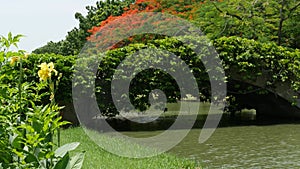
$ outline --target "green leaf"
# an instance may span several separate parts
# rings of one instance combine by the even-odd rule
[[[36,156],[35,156],[31,153],[27,152],[26,151],[27,155],[25,158],[25,162],[27,163],[31,163],[36,162],[37,165],[38,163],[38,158],[37,160]],[[36,166],[34,167],[39,167],[37,166]]]
[[[0,52],[0,62],[1,64],[4,60],[4,54],[3,56]]]
[[[80,153],[76,154],[73,158],[72,156],[71,159],[68,164],[66,168],[67,169],[81,169],[83,164],[84,158],[85,153],[83,152],[84,153]]]
[[[78,142],[74,142],[72,143],[66,144],[58,148],[55,152],[55,156],[58,157],[64,157],[64,156],[66,153],[75,149],[79,146],[80,143]]]
[[[13,37],[13,42],[16,43],[20,41],[20,38],[24,37],[24,35],[19,34]]]
[[[10,135],[9,137],[9,141],[12,147],[16,148],[20,148],[21,146],[20,142],[20,138],[18,136],[20,135],[16,134],[13,134],[15,135]]]
[[[62,158],[57,162],[53,168],[54,169],[65,169],[70,162],[70,160],[69,153],[67,153],[62,157],[64,158]]]

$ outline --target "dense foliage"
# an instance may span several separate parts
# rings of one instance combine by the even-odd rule
[[[297,49],[286,48],[281,46],[279,46],[274,43],[260,43],[256,41],[252,40],[245,39],[238,37],[223,37],[215,40],[214,45],[216,48],[225,64],[225,68],[228,72],[229,80],[231,75],[231,70],[242,75],[246,79],[255,81],[258,77],[262,76],[266,71],[269,76],[264,82],[264,87],[271,89],[275,83],[279,82],[280,83],[287,82],[291,85],[290,87],[295,91],[300,91],[300,61],[300,51]]]
[[[56,150],[52,148],[56,145],[60,146],[60,140],[56,143],[53,139],[54,134],[58,133],[58,138],[60,138],[59,131],[60,127],[68,123],[61,120],[60,113],[61,108],[55,103],[55,90],[58,86],[62,74],[56,71],[53,62],[47,63],[45,62],[31,63],[29,59],[31,57],[22,50],[16,51],[11,51],[10,48],[12,45],[16,47],[22,35],[13,36],[10,32],[7,37],[1,37],[0,42],[0,100],[0,168],[61,168],[74,167],[74,160],[77,161],[77,168],[81,168],[84,153],[82,153],[71,159],[68,152],[78,146],[78,143],[63,146]],[[30,63],[30,66],[24,67],[23,63]],[[36,70],[36,73],[31,72]],[[37,79],[36,81],[30,79]]]
[[[232,76],[239,74],[246,80],[254,81],[261,76],[268,72],[268,78],[264,80],[265,91],[273,91],[275,83],[287,82],[294,91],[299,91],[300,87],[299,78],[300,80],[300,51],[279,46],[274,43],[260,43],[253,40],[244,39],[237,37],[232,37],[228,38],[224,37],[214,41],[214,45],[219,53],[222,60],[228,82],[232,80]],[[207,72],[200,59],[202,56],[197,56],[191,47],[183,45],[178,39],[170,38],[166,39],[156,40],[142,44],[133,44],[126,47],[110,51],[101,64],[100,64],[97,76],[99,80],[95,82],[101,85],[101,90],[98,90],[98,96],[100,108],[105,114],[113,113],[113,103],[110,96],[111,79],[117,67],[125,57],[132,57],[131,54],[139,49],[148,48],[159,48],[173,53],[185,61],[192,71],[197,80],[202,101],[210,100],[210,84]],[[143,110],[149,105],[148,94],[154,89],[159,89],[165,92],[169,102],[175,101],[180,98],[179,91],[173,79],[162,71],[153,69],[154,70],[144,71],[138,74],[131,82],[130,95],[124,98],[130,98],[132,103],[137,107]],[[239,84],[235,84],[234,86],[240,94],[253,90],[253,87],[246,90],[239,90]],[[144,63],[142,60],[132,63],[128,63],[131,67]],[[150,53],[144,53],[144,58],[149,60]],[[296,96],[291,96],[290,101],[298,97]],[[192,39],[195,37],[186,37]],[[100,103],[105,101],[105,104]]]
[[[277,83],[288,83],[296,94],[299,89],[299,51],[294,49],[299,47],[299,41],[300,35],[299,26],[300,2],[283,0],[279,1],[251,0],[208,1],[198,0],[183,1],[179,0],[172,1],[168,0],[140,0],[132,1],[127,0],[123,1],[107,1],[97,3],[96,7],[88,7],[88,14],[85,18],[80,14],[76,14],[76,18],[80,21],[79,29],[75,29],[69,33],[65,40],[56,43],[52,42],[34,52],[39,53],[52,52],[64,55],[77,54],[83,46],[87,39],[91,41],[96,37],[102,40],[113,32],[118,31],[118,25],[111,24],[116,20],[124,18],[130,15],[145,12],[159,12],[168,13],[185,18],[201,28],[204,33],[212,40],[223,62],[228,82],[236,74],[241,74],[246,81],[255,81],[258,77],[266,76],[263,87],[265,92],[274,91]],[[148,35],[129,37],[109,47],[114,50],[108,52],[106,57],[101,63],[97,72],[96,82],[97,86],[96,95],[103,114],[112,115],[117,113],[112,102],[110,87],[112,76],[117,66],[122,60],[138,50],[145,48],[159,48],[170,51],[179,56],[190,66],[201,87],[199,88],[201,100],[210,100],[209,83],[207,73],[204,69],[203,64],[195,60],[199,59],[190,47],[184,45],[178,40],[164,36],[148,34]],[[132,100],[133,104],[142,110],[149,106],[148,95],[152,89],[157,88],[166,92],[169,103],[180,98],[177,86],[171,85],[175,82],[170,76],[161,71],[153,69],[147,72],[143,71],[131,82],[132,92],[130,96],[125,96]],[[138,19],[129,25],[137,29],[141,29],[146,20]],[[109,23],[110,27],[104,34],[99,36],[98,32],[102,30]],[[247,89],[236,89],[241,93],[250,92],[252,88]],[[238,88],[240,84],[232,84]],[[292,100],[299,96],[294,96]]]
[[[300,48],[299,43],[300,34],[299,29],[300,4],[298,1],[288,0],[273,1],[261,0],[228,0],[220,2],[208,1],[202,4],[194,4],[192,9],[189,13],[193,19],[191,21],[197,25],[199,25],[206,35],[213,39],[225,36],[238,36],[263,42],[275,42],[279,45],[295,48]]]
[[[257,92],[258,95],[264,92],[276,92],[276,84],[287,84],[292,93],[287,100],[292,101],[299,99],[300,83],[300,28],[300,2],[291,0],[270,1],[264,0],[241,0],[215,1],[193,0],[186,1],[178,0],[108,0],[97,2],[95,7],[87,6],[88,14],[85,16],[77,12],[75,16],[79,21],[79,28],[75,28],[69,32],[65,39],[58,42],[50,42],[29,55],[21,50],[15,52],[10,50],[11,45],[16,47],[21,35],[4,37],[0,37],[0,155],[0,168],[69,168],[82,166],[83,153],[71,158],[68,151],[76,148],[78,143],[69,144],[53,150],[56,143],[53,139],[53,135],[57,133],[59,138],[59,128],[68,123],[61,121],[61,106],[72,102],[72,83],[75,63],[78,59],[83,72],[82,76],[76,77],[81,84],[88,85],[95,83],[96,88],[91,97],[95,97],[102,114],[106,116],[114,116],[119,113],[116,108],[112,95],[117,95],[111,90],[113,80],[118,80],[131,78],[129,94],[124,91],[117,91],[122,97],[118,102],[129,100],[140,111],[146,110],[150,105],[149,94],[155,89],[159,89],[165,93],[168,102],[174,102],[182,98],[179,87],[174,78],[162,70],[153,68],[141,71],[135,75],[127,75],[129,69],[117,69],[121,63],[129,68],[142,66],[148,62],[158,63],[174,54],[184,61],[196,78],[201,101],[212,101],[210,90],[211,86],[208,74],[212,70],[205,68],[202,58],[212,56],[208,48],[215,47],[222,62],[226,75],[226,79],[218,79],[226,82],[235,93]],[[88,40],[92,41],[95,36],[103,41],[105,35],[118,30],[116,25],[111,24],[116,20],[142,12],[156,12],[169,13],[187,19],[201,28],[206,35],[211,39],[211,43],[206,43],[201,37],[189,36],[171,37],[149,34],[130,37],[110,46],[108,51],[104,53],[99,53],[94,57],[76,58]],[[259,90],[253,90],[253,86],[246,88],[241,88],[243,82],[253,82],[262,77]],[[194,46],[183,43],[183,39],[196,42],[202,45],[202,53],[198,54],[194,51]],[[135,20],[131,26],[140,30],[148,18]],[[174,65],[174,70],[182,68],[183,63],[178,63],[171,59],[168,64]],[[110,26],[103,36],[99,35],[99,31],[110,24]],[[94,69],[90,65],[101,59],[100,64]],[[77,83],[73,83],[75,89],[82,87]],[[123,72],[122,76],[114,76],[119,72]],[[140,52],[141,57],[136,57],[135,53]],[[231,98],[230,90],[227,98]],[[124,111],[132,111],[125,107]],[[94,72],[88,70],[96,70],[96,77]]]
[[[265,90],[271,91],[276,83],[285,82],[289,83],[292,90],[298,91],[300,86],[299,82],[300,74],[300,53],[298,49],[287,48],[279,46],[274,43],[261,43],[256,41],[238,37],[223,37],[215,40],[213,44],[218,52],[220,57],[223,61],[223,65],[227,77],[227,81],[231,81],[233,75],[238,74],[242,75],[245,79],[254,81],[268,71],[268,79],[264,80],[265,86]],[[179,39],[172,38],[153,40],[146,43],[138,43],[129,45],[129,46],[109,51],[99,65],[96,78],[96,94],[99,106],[103,114],[108,115],[114,115],[117,113],[111,98],[111,81],[116,68],[126,57],[132,57],[131,55],[141,49],[149,48],[166,50],[173,53],[183,59],[190,67],[198,81],[201,100],[206,101],[210,99],[210,85],[206,70],[201,61],[191,47],[184,45]],[[153,69],[149,71],[143,71],[136,76],[131,83],[131,92],[129,97],[135,106],[143,110],[149,105],[148,96],[152,89],[160,89],[166,93],[169,102],[173,102],[180,98],[178,87],[174,86],[175,82],[169,75],[162,71]],[[36,70],[33,63],[47,62],[52,61],[56,63],[56,69],[64,75],[60,83],[61,84],[56,95],[59,103],[62,100],[68,100],[71,98],[72,68],[75,61],[76,57],[72,56],[64,57],[65,56],[51,54],[37,55],[32,54],[23,64]],[[127,63],[132,65],[143,64],[142,60],[137,63]],[[34,70],[26,76],[29,80],[29,74],[36,74]],[[93,77],[87,80],[93,81],[96,77]],[[247,92],[241,89],[240,93]],[[86,67],[92,61],[88,61]],[[184,37],[192,39],[195,37]],[[237,91],[239,85],[236,83]],[[39,80],[36,77],[35,81]]]
[[[275,42],[279,45],[295,48],[300,48],[299,40],[300,36],[299,27],[300,3],[296,1],[286,0],[277,1],[255,0],[248,0],[244,1],[240,0],[218,1],[190,0],[191,1],[171,0],[126,0],[122,1],[118,0],[108,0],[104,2],[100,1],[94,6],[87,6],[88,14],[85,16],[77,12],[75,16],[79,21],[79,28],[75,28],[69,32],[65,39],[58,42],[48,42],[47,45],[35,50],[34,53],[52,53],[64,55],[75,55],[79,53],[85,43],[87,38],[105,24],[122,15],[125,16],[130,13],[135,12],[145,12],[149,11],[158,12],[164,12],[185,18],[192,22],[196,25],[200,26],[202,30],[209,38],[214,39],[226,36],[237,36],[250,39],[254,39],[263,42]]]

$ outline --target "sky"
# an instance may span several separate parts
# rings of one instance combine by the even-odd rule
[[[0,35],[7,36],[8,32],[12,32],[13,35],[22,34],[27,37],[22,38],[19,44],[19,49],[26,50],[28,53],[35,49],[44,45],[51,40],[55,42],[64,39],[68,32],[75,27],[78,27],[79,22],[75,18],[75,13],[79,12],[85,15],[88,11],[84,8],[88,5],[95,6],[97,0],[0,0]]]

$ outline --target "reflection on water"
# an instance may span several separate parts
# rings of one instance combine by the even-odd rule
[[[170,153],[175,154],[182,157],[186,157],[197,161],[206,168],[265,168],[300,168],[300,124],[282,124],[280,125],[252,126],[243,126],[218,128],[211,138],[206,142],[202,144],[198,144],[198,139],[201,129],[192,129],[186,138],[182,142],[172,149],[171,148]],[[136,137],[147,137],[155,135],[159,133],[158,131],[146,131],[142,132],[124,132],[128,135]]]
[[[245,110],[242,114],[238,114],[233,118],[228,114],[224,114],[218,128],[212,136],[205,143],[201,144],[198,143],[199,135],[206,118],[210,105],[208,104],[201,103],[200,109],[198,113],[198,117],[193,129],[192,129],[182,142],[168,152],[178,156],[185,157],[198,162],[204,167],[209,169],[213,168],[218,169],[222,168],[226,169],[237,168],[268,168],[272,169],[276,168],[280,169],[287,168],[300,168],[300,121],[296,119],[285,119],[268,116],[264,118],[256,119],[252,110]],[[162,120],[152,124],[140,126],[129,125],[131,130],[139,130],[139,132],[122,132],[133,137],[150,137],[159,134],[169,127],[174,122],[175,118],[162,118]],[[176,103],[172,104],[169,103],[166,117],[174,116],[178,112],[180,105]],[[196,103],[188,103],[192,106],[196,106]],[[187,116],[191,113],[188,111]],[[155,131],[147,131],[151,129]]]

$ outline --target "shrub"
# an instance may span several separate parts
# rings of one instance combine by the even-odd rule
[[[299,50],[287,48],[271,43],[263,43],[252,40],[235,37],[223,37],[213,41],[213,44],[218,52],[220,57],[223,62],[223,66],[227,77],[226,81],[232,81],[232,74],[239,74],[244,75],[245,81],[250,80],[254,80],[258,77],[262,76],[264,72],[269,72],[270,78],[265,81],[266,89],[271,89],[277,82],[287,82],[294,91],[299,91],[300,87],[299,77],[300,79],[300,54]],[[81,79],[81,83],[95,82],[96,88],[95,92],[100,109],[103,115],[113,116],[118,113],[112,101],[111,94],[111,81],[117,67],[124,59],[130,57],[130,55],[145,48],[160,49],[168,51],[180,57],[189,66],[197,80],[202,101],[209,101],[210,97],[210,83],[204,66],[200,58],[210,53],[203,52],[201,56],[197,56],[193,50],[193,46],[184,45],[180,39],[170,38],[147,41],[143,44],[139,43],[108,51],[97,69],[96,77],[90,75],[90,79]],[[24,61],[23,67],[25,68],[24,75],[24,80],[29,82],[38,82],[37,73],[38,65],[43,62],[54,62],[58,71],[63,74],[59,87],[55,95],[57,102],[64,106],[68,102],[72,108],[72,80],[76,56],[64,56],[52,54],[32,54],[28,59]],[[132,80],[131,84],[130,95],[128,96],[137,108],[144,110],[149,106],[148,95],[153,89],[162,89],[166,94],[169,102],[173,102],[180,99],[180,94],[177,86],[172,78],[161,70],[153,69],[149,71],[142,71]],[[83,68],[88,68],[90,64],[95,62],[91,58],[87,58],[84,64]],[[203,44],[201,38],[196,39],[193,37],[181,37]],[[16,68],[8,72],[17,78],[17,73]],[[131,63],[133,66],[141,63]],[[248,92],[243,89],[238,92]],[[41,99],[47,101],[48,96],[43,96],[47,99]],[[137,95],[142,96],[137,99]],[[99,53],[98,59],[101,57]],[[240,86],[237,83],[236,87]],[[150,55],[149,53],[144,55]]]
[[[59,128],[68,122],[61,121],[60,112],[61,107],[58,106],[55,101],[55,90],[61,77],[55,69],[53,62],[47,64],[46,62],[30,67],[23,67],[24,62],[30,63],[27,59],[31,57],[22,50],[15,52],[8,50],[12,45],[16,46],[22,36],[18,35],[13,37],[10,32],[7,38],[1,36],[0,45],[0,68],[0,128],[0,168],[60,168],[73,167],[75,164],[70,160],[68,151],[77,147],[78,143],[61,147],[55,151],[53,149],[55,143],[52,136],[57,132],[59,138]],[[77,168],[81,168],[83,157],[83,153],[73,158],[80,161],[77,165]],[[36,81],[31,79],[34,70],[36,70]],[[58,139],[58,146],[60,146],[60,142]]]

